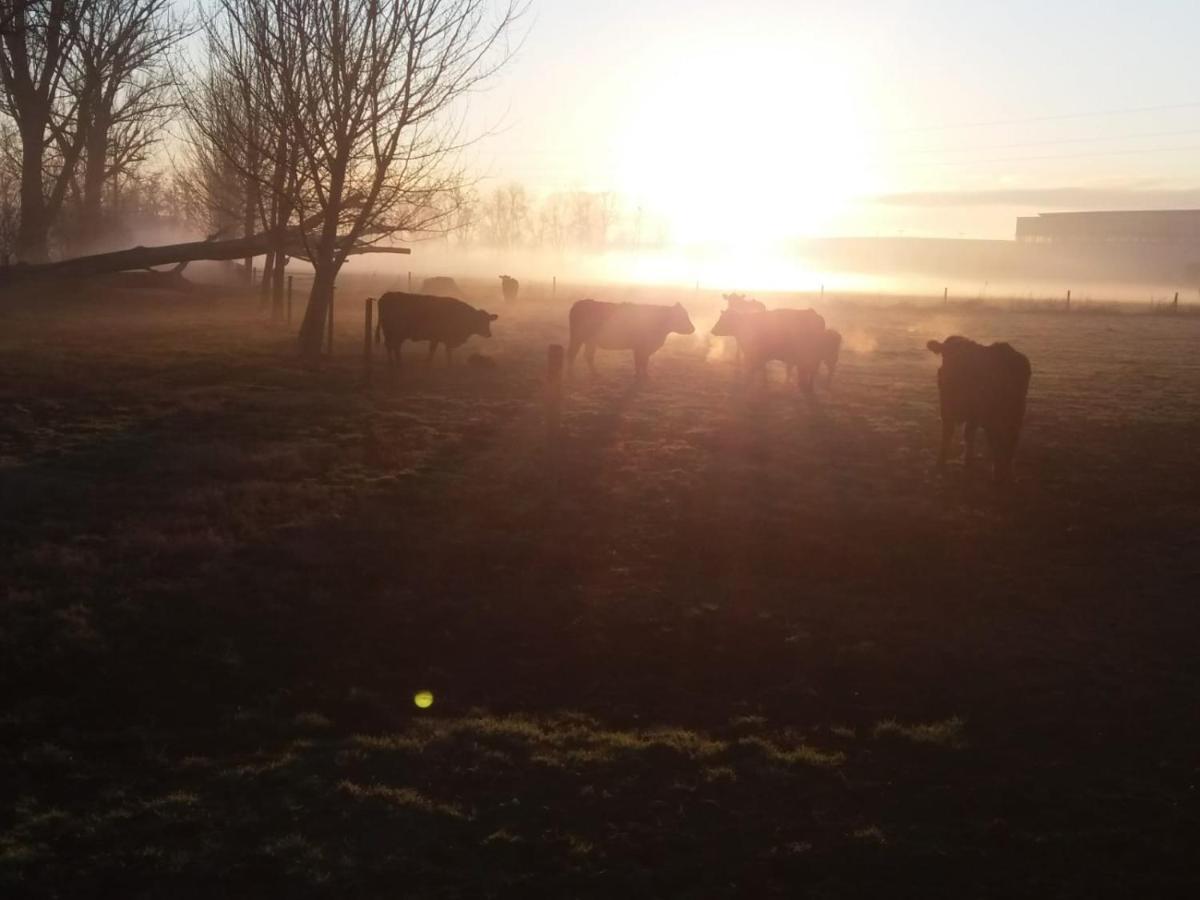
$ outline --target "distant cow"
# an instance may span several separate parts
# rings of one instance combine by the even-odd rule
[[[456,298],[461,299],[462,293],[454,278],[443,276],[424,278],[422,285],[422,292],[427,295]]]
[[[511,303],[517,300],[519,292],[519,280],[506,275],[501,275],[500,277],[503,300],[507,303]]]
[[[634,355],[636,375],[639,380],[646,378],[649,357],[663,346],[669,333],[693,334],[695,329],[684,307],[678,303],[671,307],[633,303],[611,303],[585,299],[577,302],[572,306],[569,315],[570,333],[568,359],[572,366],[581,346],[585,348],[585,358],[590,370],[595,373],[594,356],[597,347],[608,350],[631,350]]]
[[[796,310],[785,309],[760,312],[723,312],[711,334],[718,336],[734,336],[745,354],[748,366],[747,378],[759,376],[765,384],[767,361],[782,360],[790,369],[796,367],[798,385],[808,393],[812,394],[815,375],[821,361],[826,330],[824,319],[813,310]]]
[[[958,426],[965,423],[965,462],[969,465],[973,458],[975,430],[983,427],[991,451],[994,477],[999,482],[1009,481],[1025,410],[1027,390],[1031,375],[1030,360],[1007,343],[996,343],[984,346],[961,336],[951,336],[943,342],[929,341],[926,347],[943,358],[938,377],[942,425],[942,437],[938,465],[946,464],[952,439]]]
[[[448,366],[452,361],[452,351],[473,335],[491,337],[490,323],[499,316],[476,309],[461,301],[450,298],[390,291],[378,299],[378,323],[374,337],[378,344],[381,334],[386,341],[389,362],[400,366],[402,345],[407,340],[430,341],[428,361],[431,363],[439,343],[444,345]]]
[[[751,298],[748,299],[744,294],[734,293],[729,294],[724,294],[723,297],[727,304],[726,311],[736,313],[759,312],[766,312],[766,307],[761,301]]]

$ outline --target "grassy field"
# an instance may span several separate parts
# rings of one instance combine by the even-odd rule
[[[471,344],[496,359],[494,371],[414,364],[390,379],[379,356],[373,389],[361,386],[361,305],[343,302],[335,357],[322,373],[297,366],[292,337],[235,300],[54,299],[0,303],[0,896],[9,897],[910,897],[1194,897],[1200,822],[1200,467],[1200,316],[1052,315],[977,307],[885,308],[831,301],[822,310],[847,341],[834,389],[810,404],[776,377],[766,391],[743,389],[728,349],[705,338],[720,297],[687,294],[699,334],[670,341],[636,389],[628,354],[600,354],[601,373],[570,383],[559,440],[547,441],[540,400],[546,344],[565,340],[566,288],[561,303],[501,308],[493,340]],[[1027,424],[1013,488],[998,494],[981,470],[936,472],[936,362],[923,343],[953,333],[1012,342],[1034,362]],[[413,706],[417,689],[435,692],[432,709]]]

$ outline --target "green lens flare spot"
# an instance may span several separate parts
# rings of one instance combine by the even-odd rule
[[[418,708],[425,709],[431,707],[434,701],[433,693],[429,691],[419,691],[414,696],[414,703]]]

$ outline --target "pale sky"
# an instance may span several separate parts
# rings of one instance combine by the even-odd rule
[[[494,184],[517,180],[534,193],[568,189],[611,190],[666,216],[682,240],[720,238],[732,230],[752,240],[823,234],[1012,237],[1014,215],[1058,208],[1160,208],[1200,205],[1200,88],[1193,71],[1200,38],[1200,4],[1194,0],[1017,0],[983,3],[966,0],[534,0],[523,49],[487,93],[472,100],[471,124],[502,128],[473,151],[473,161]]]

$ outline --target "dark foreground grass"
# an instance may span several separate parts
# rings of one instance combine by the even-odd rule
[[[675,340],[653,363],[651,384],[632,390],[624,357],[571,386],[561,440],[546,443],[538,402],[545,343],[562,339],[562,310],[506,310],[486,351],[499,363],[493,371],[415,367],[364,392],[354,354],[362,335],[347,306],[334,366],[315,374],[293,364],[291,339],[235,304],[205,300],[176,305],[15,304],[0,311],[0,891],[5,897],[496,896],[1189,896],[1196,886],[1198,657],[1200,369],[1193,352],[1200,322],[1153,317],[1072,319],[980,310],[826,310],[849,349],[833,394],[810,406],[782,386],[746,393],[719,348],[700,338]],[[1013,491],[998,495],[982,477],[932,469],[937,419],[926,338],[952,333],[1013,341],[1035,361],[1029,425]],[[412,705],[416,689],[435,691],[431,710]]]

